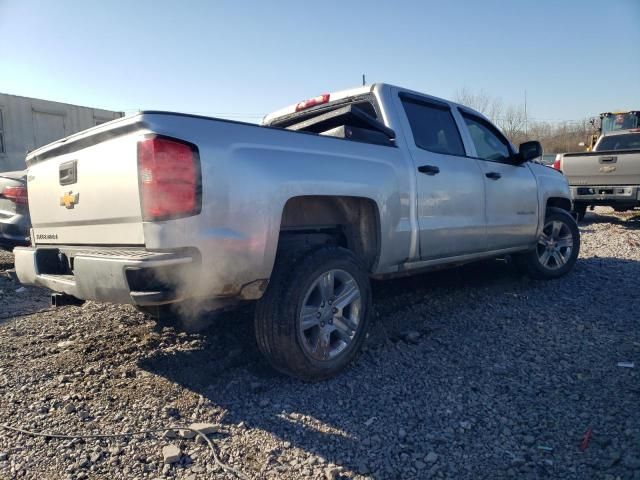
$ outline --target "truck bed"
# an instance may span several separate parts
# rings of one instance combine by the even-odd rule
[[[247,139],[258,139],[252,148],[283,145],[303,147],[321,144],[324,155],[354,150],[343,146],[343,142],[354,144],[355,151],[360,151],[357,145],[376,144],[394,148],[393,141],[382,142],[369,135],[358,135],[351,138],[331,132],[313,132],[265,126],[203,116],[161,111],[144,111],[134,116],[116,120],[47,145],[31,153],[26,159],[30,169],[29,186],[35,244],[121,245],[138,246],[146,245],[139,187],[140,178],[136,147],[141,138],[152,134],[189,139],[206,154],[208,149],[226,148],[230,146],[224,139],[229,139],[230,131],[240,147],[248,147]],[[207,154],[203,167],[205,177],[213,159]],[[190,125],[192,130],[185,130],[183,125]]]

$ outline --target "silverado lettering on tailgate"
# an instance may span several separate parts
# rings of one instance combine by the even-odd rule
[[[36,240],[56,240],[58,239],[58,235],[56,234],[36,234]]]

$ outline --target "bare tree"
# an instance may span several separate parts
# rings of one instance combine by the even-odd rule
[[[480,112],[496,123],[502,114],[503,106],[501,99],[492,97],[483,90],[475,93],[465,87],[456,91],[454,98],[456,102],[469,107]]]
[[[497,124],[506,136],[516,145],[526,140],[525,130],[525,125],[527,121],[523,106],[518,105],[518,106],[509,105],[505,110],[503,115],[497,120]]]
[[[507,138],[516,146],[527,140],[536,140],[540,141],[546,153],[559,153],[582,150],[581,142],[588,142],[589,135],[593,134],[594,128],[589,119],[585,119],[577,121],[552,123],[532,121],[525,113],[524,105],[505,105],[500,98],[491,96],[483,90],[475,92],[465,88],[456,91],[454,98],[456,102],[474,109],[482,113],[501,129]]]
[[[483,90],[474,93],[465,87],[464,88],[457,90],[454,97],[456,102],[474,109],[486,115],[492,98]]]

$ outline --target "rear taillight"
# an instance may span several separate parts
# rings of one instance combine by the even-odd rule
[[[329,102],[330,98],[330,94],[323,94],[313,98],[302,101],[297,104],[295,110],[296,112],[310,108],[319,105],[324,104]]]
[[[12,201],[17,204],[28,204],[28,198],[27,187],[21,186],[8,186],[3,189],[2,195],[6,198]]]
[[[559,154],[557,154],[553,164],[553,168],[559,171],[560,171],[561,165],[561,159],[563,157]]]
[[[190,216],[200,212],[200,168],[198,154],[196,147],[190,144],[175,140],[162,137],[152,137],[139,141],[138,146],[138,161],[140,189],[143,219],[147,221],[162,220]]]

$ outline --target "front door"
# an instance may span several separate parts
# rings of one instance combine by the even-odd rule
[[[513,152],[509,143],[499,131],[485,120],[465,112],[461,112],[476,150],[485,183],[485,197],[488,243],[489,251],[530,245],[535,241],[538,219],[538,192],[536,179],[528,164],[515,162]]]
[[[419,230],[420,256],[424,260],[445,258],[485,251],[487,247],[485,219],[485,186],[480,166],[477,159],[466,156],[461,137],[449,105],[437,100],[412,94],[400,93],[401,104],[408,124],[404,131],[411,132],[412,139],[407,132],[407,141],[417,174],[417,211]]]

